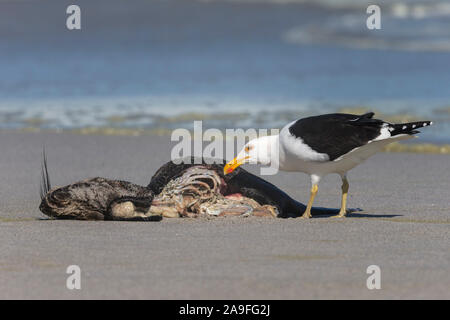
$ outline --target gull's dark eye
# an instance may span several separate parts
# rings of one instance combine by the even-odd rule
[[[244,147],[246,148],[244,149],[246,153],[251,152],[249,151],[253,149],[253,147],[251,146],[246,146],[248,147]]]

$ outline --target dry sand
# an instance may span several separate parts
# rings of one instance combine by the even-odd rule
[[[236,218],[220,218],[209,220],[179,219],[165,219],[161,222],[95,222],[47,220],[38,210],[40,167],[42,147],[45,142],[52,185],[63,185],[88,177],[99,176],[122,179],[146,185],[155,170],[170,158],[170,137],[145,136],[132,137],[34,133],[0,132],[0,290],[0,298],[54,298],[58,299],[113,298],[158,299],[162,298],[197,299],[284,299],[323,298],[340,299],[355,298],[380,299],[427,298],[450,299],[450,203],[450,155],[378,154],[351,172],[349,206],[365,210],[346,219],[316,218],[307,221],[300,219]],[[309,180],[306,175],[281,173],[265,178],[303,202],[308,198]],[[316,205],[335,208],[339,206],[340,185],[338,176],[328,176],[321,182]],[[65,269],[72,264],[80,265],[82,271],[81,290],[67,290]],[[366,286],[366,268],[373,263],[381,267],[381,290],[368,290]]]

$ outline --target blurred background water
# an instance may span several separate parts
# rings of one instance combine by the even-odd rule
[[[381,30],[368,30],[366,26],[368,0],[161,0],[143,1],[96,0],[78,1],[52,0],[0,0],[0,128],[66,129],[96,127],[162,129],[191,128],[194,120],[204,120],[204,127],[233,128],[275,128],[302,116],[338,111],[359,112],[374,110],[379,116],[391,121],[407,121],[419,118],[436,121],[436,125],[423,131],[421,141],[450,142],[450,2],[427,0],[376,1],[381,8]],[[81,7],[81,31],[66,29],[66,9],[72,3]]]

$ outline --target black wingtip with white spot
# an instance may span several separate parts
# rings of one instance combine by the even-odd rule
[[[415,122],[398,124],[394,124],[390,126],[391,136],[393,136],[401,134],[415,134],[420,132],[416,130],[416,129],[428,126],[433,125],[433,121],[418,121],[420,122]]]

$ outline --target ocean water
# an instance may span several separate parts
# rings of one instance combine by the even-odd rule
[[[367,30],[366,25],[368,1],[360,0],[325,1],[265,0],[193,0],[137,1],[101,0],[75,1],[81,7],[82,30],[70,31],[66,28],[66,8],[73,2],[61,0],[48,1],[0,0],[0,128],[37,128],[66,129],[90,127],[105,127],[157,129],[192,128],[194,120],[204,120],[204,127],[231,128],[277,128],[299,117],[337,111],[360,112],[373,109],[380,117],[393,121],[405,121],[417,119],[434,120],[436,125],[423,131],[421,141],[450,143],[450,1],[378,1],[381,8],[381,30]]]

